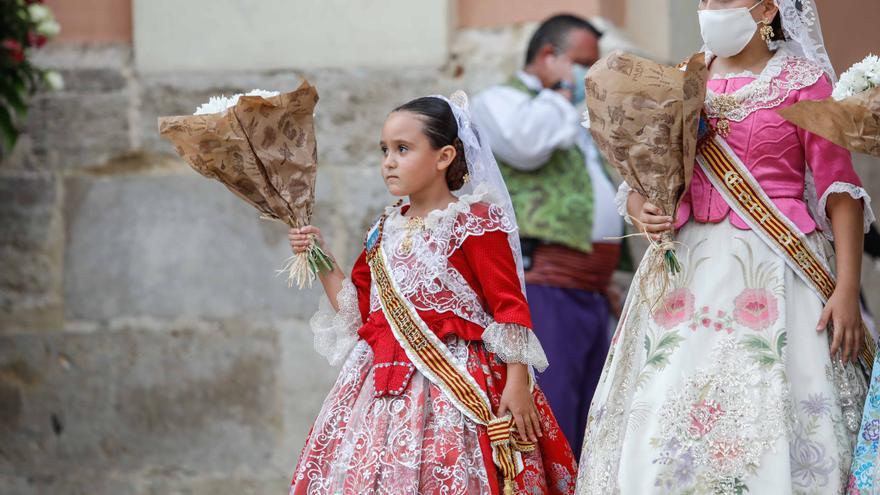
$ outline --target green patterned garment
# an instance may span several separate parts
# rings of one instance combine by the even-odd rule
[[[522,238],[534,238],[551,243],[560,244],[584,252],[592,251],[591,236],[593,221],[593,191],[591,178],[587,169],[583,152],[576,145],[567,149],[556,149],[546,163],[534,171],[520,171],[506,164],[497,155],[496,158],[510,194]],[[515,76],[506,85],[534,96],[538,94],[531,90]]]

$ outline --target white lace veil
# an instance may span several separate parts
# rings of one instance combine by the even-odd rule
[[[817,9],[814,0],[774,0],[779,9],[779,13],[787,40],[779,42],[772,42],[771,49],[784,48],[796,55],[801,56],[819,65],[831,79],[832,83],[836,83],[837,79],[836,73],[831,63],[830,58],[825,46]]]
[[[457,91],[448,98],[440,95],[432,95],[447,102],[453,111],[458,127],[458,137],[462,141],[470,180],[459,190],[453,193],[457,196],[486,193],[486,200],[502,208],[511,225],[504,229],[508,234],[508,238],[514,257],[522,290],[525,295],[525,284],[521,248],[515,214],[509,193],[491,149],[481,136],[470,114],[468,96],[462,91]]]
[[[832,83],[836,83],[837,79],[836,74],[825,46],[817,9],[814,0],[773,0],[779,9],[779,14],[786,40],[771,42],[770,48],[774,50],[779,49],[784,49],[793,54],[807,59],[819,65],[831,79]],[[704,45],[701,51],[708,52],[707,47]]]

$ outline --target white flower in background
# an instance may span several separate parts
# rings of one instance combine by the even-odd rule
[[[38,34],[42,35],[48,38],[53,38],[59,34],[61,30],[60,24],[54,20],[48,20],[42,22],[38,24],[35,30]]]
[[[64,89],[64,80],[62,75],[57,71],[51,70],[44,73],[44,80],[47,87],[51,90],[56,91]]]
[[[869,55],[863,60],[855,64],[841,76],[832,94],[833,98],[838,101],[876,87],[880,86],[880,57],[873,55]]]
[[[45,21],[49,21],[53,19],[52,13],[50,9],[42,4],[35,3],[28,6],[28,14],[31,19],[34,23],[39,24]]]
[[[280,94],[280,92],[254,89],[249,92],[244,94],[238,93],[228,97],[223,95],[210,97],[208,102],[199,106],[195,111],[194,115],[212,114],[222,112],[232,107],[236,104],[241,96],[259,96],[265,98],[276,96]]]

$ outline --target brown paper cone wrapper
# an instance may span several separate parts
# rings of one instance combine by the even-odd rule
[[[195,170],[204,176],[220,181],[230,190],[256,208],[262,215],[279,220],[293,227],[306,225],[310,219],[313,206],[317,164],[317,151],[313,115],[318,98],[315,88],[304,82],[297,90],[269,98],[242,96],[235,106],[223,112],[213,114],[164,117],[159,119],[159,133],[173,143],[178,154]]]
[[[178,154],[195,170],[204,176],[217,180],[238,196],[253,206],[265,217],[283,222],[292,228],[309,224],[313,209],[317,168],[317,149],[313,117],[318,98],[317,90],[305,80],[297,90],[272,97],[242,96],[232,108],[215,114],[163,117],[159,119],[159,133],[173,143]],[[309,286],[315,280],[316,272],[332,268],[332,259],[314,243],[310,250],[290,257],[280,272],[288,274],[288,285]]]
[[[590,130],[595,142],[603,154],[633,189],[644,196],[668,215],[674,215],[679,201],[691,181],[695,159],[700,112],[704,103],[708,73],[702,52],[692,56],[685,71],[667,66],[630,54],[617,51],[594,64],[586,79],[587,105],[590,117]]]
[[[819,101],[802,101],[778,111],[782,117],[807,131],[822,137],[848,150],[880,157],[880,86],[839,101],[830,98]]]

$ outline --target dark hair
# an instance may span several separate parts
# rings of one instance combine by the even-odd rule
[[[786,41],[787,39],[784,32],[782,22],[781,12],[777,12],[777,13],[770,25],[772,27],[774,34],[771,40],[774,41]]]
[[[533,62],[542,48],[548,43],[559,48],[565,48],[568,40],[568,34],[574,29],[583,29],[592,33],[597,39],[602,37],[603,33],[596,28],[592,23],[578,16],[567,14],[560,14],[549,18],[542,22],[530,39],[527,50],[525,63],[529,64]]]
[[[432,97],[421,97],[410,101],[394,109],[393,111],[407,111],[421,116],[423,121],[423,127],[422,131],[428,139],[434,149],[438,149],[450,145],[455,146],[456,156],[446,171],[446,178],[449,189],[455,191],[463,187],[468,169],[462,141],[458,137],[458,127],[455,116],[449,104],[440,98]]]

